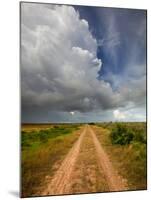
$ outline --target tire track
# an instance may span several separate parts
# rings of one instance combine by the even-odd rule
[[[110,191],[120,191],[127,190],[127,188],[126,184],[125,179],[124,179],[118,175],[118,174],[113,167],[112,164],[109,159],[108,156],[104,150],[96,136],[96,135],[92,129],[91,129],[89,125],[88,128],[90,131],[92,136],[96,151],[98,161],[99,167],[100,165],[100,170],[102,169],[106,178],[108,184],[109,190]]]
[[[72,173],[74,169],[75,164],[79,154],[81,144],[83,140],[84,135],[85,135],[87,130],[87,126],[85,126],[85,127],[79,138],[73,146],[65,158],[58,170],[55,174],[50,183],[45,190],[44,189],[43,195],[51,195],[66,194],[69,192],[70,184],[70,178]]]

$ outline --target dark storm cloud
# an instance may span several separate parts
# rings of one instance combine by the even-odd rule
[[[94,36],[91,31],[91,27],[88,19],[82,18],[80,10],[76,10],[71,6],[66,6],[48,5],[28,3],[22,3],[21,13],[21,65],[22,109],[22,121],[53,121],[76,121],[81,119],[91,121],[92,118],[97,120],[96,116],[105,115],[104,119],[110,119],[109,115],[114,109],[118,109],[129,105],[138,106],[140,102],[144,103],[145,89],[145,72],[144,63],[137,63],[134,59],[130,59],[129,66],[125,67],[122,73],[118,69],[116,75],[111,69],[113,66],[104,73],[101,68],[104,64],[104,58],[111,60],[114,65],[119,64],[118,59],[119,59],[116,48],[121,45],[121,37],[117,22],[114,13],[108,17],[104,15],[104,19],[107,23],[106,38],[99,39],[98,35]],[[98,48],[106,53],[106,56],[98,55]],[[144,30],[139,30],[138,36],[144,37]],[[70,111],[75,111],[77,115],[71,118]],[[100,16],[98,16],[98,27],[105,26],[99,22]],[[140,42],[137,47],[144,45]],[[138,54],[137,48],[135,48],[136,54]],[[136,55],[134,51],[133,57]],[[117,66],[119,69],[121,66]],[[119,87],[113,87],[117,85]]]

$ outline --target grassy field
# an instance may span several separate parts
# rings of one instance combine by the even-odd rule
[[[22,126],[21,141],[21,163],[22,167],[21,174],[22,197],[32,196],[37,194],[37,189],[39,190],[40,186],[43,184],[44,180],[47,175],[53,175],[53,167],[55,163],[61,162],[64,157],[75,141],[79,136],[79,125],[51,125],[47,124],[41,125],[42,124],[32,125],[27,124]]]
[[[84,124],[22,124],[21,143],[21,173],[22,197],[36,196],[40,196],[41,192],[45,186],[47,181],[54,175],[69,151],[75,142],[79,137],[82,129],[84,131]],[[91,127],[94,131],[97,137],[108,156],[115,170],[125,179],[122,180],[127,180],[128,190],[137,190],[146,189],[147,185],[147,146],[146,123],[113,123],[90,123]],[[95,188],[91,191],[100,191],[107,186],[108,183],[102,178],[98,178],[99,176],[104,177],[104,175],[99,174],[96,162],[96,154],[94,144],[88,129],[87,130],[86,135],[83,141],[77,163],[77,169],[80,165],[80,174],[81,179],[77,181],[83,181],[83,184],[88,187],[89,192],[88,176],[84,174],[88,171],[89,177],[92,181],[91,189],[93,187]],[[73,192],[77,191],[80,186],[74,188]],[[84,191],[85,193],[85,187],[83,186]],[[105,188],[103,191],[107,191]]]
[[[141,123],[137,122],[135,123],[101,123],[96,125],[99,127],[94,127],[95,131],[96,129],[97,136],[110,158],[110,159],[115,167],[120,173],[120,174],[128,180],[128,185],[130,190],[137,190],[146,189],[147,187],[147,144],[146,127],[146,123]]]

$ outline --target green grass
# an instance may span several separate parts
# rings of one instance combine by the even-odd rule
[[[21,140],[22,144],[21,146],[22,150],[22,169],[21,173],[22,191],[22,197],[26,197],[35,196],[44,183],[46,175],[50,175],[50,177],[53,173],[53,165],[63,159],[63,158],[72,146],[75,141],[78,137],[79,136],[78,129],[78,125],[57,125],[52,128],[48,129],[44,129],[37,131],[33,131],[27,132],[23,131],[22,134]]]
[[[43,129],[39,131],[33,131],[29,133],[29,132],[22,131],[21,140],[21,145],[22,149],[33,148],[38,147],[42,144],[48,142],[49,139],[52,139],[62,135],[65,135],[70,133],[74,130],[77,129],[77,126],[66,126],[68,127],[60,126],[55,126],[54,128],[44,129]]]

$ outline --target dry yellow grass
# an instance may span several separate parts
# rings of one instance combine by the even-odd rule
[[[22,132],[23,131],[30,132],[34,131],[38,131],[42,129],[49,129],[54,127],[54,125],[50,124],[22,124],[21,127]]]

